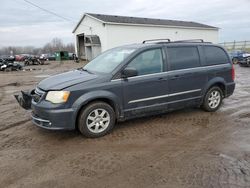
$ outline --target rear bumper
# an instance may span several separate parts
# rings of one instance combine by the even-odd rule
[[[226,88],[225,93],[225,97],[228,97],[232,95],[235,89],[235,83],[233,82],[231,83],[226,84],[226,86],[225,90]]]

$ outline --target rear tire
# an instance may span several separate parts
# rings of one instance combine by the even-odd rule
[[[213,86],[215,87],[211,87],[207,92],[204,99],[202,106],[202,108],[206,111],[210,112],[214,112],[218,110],[222,103],[223,98],[223,94],[222,89],[217,86]]]
[[[81,133],[85,136],[91,138],[95,138],[103,136],[107,134],[111,131],[114,126],[115,122],[115,113],[112,107],[106,103],[104,102],[93,102],[86,106],[80,113],[78,120],[78,128]]]

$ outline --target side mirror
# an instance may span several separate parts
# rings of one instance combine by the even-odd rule
[[[131,67],[126,67],[122,72],[122,78],[124,78],[133,77],[138,75],[138,73],[136,69]]]

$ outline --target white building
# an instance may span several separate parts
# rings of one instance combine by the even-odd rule
[[[140,43],[144,40],[153,39],[165,39],[167,38],[171,40],[199,39],[203,39],[204,41],[216,43],[218,42],[218,28],[200,23],[183,21],[157,19],[145,18],[131,17],[119,16],[85,13],[80,20],[74,29],[73,32],[75,36],[76,53],[78,57],[85,59],[91,60],[100,53],[108,49],[118,46],[127,44]]]

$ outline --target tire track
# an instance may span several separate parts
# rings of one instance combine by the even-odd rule
[[[5,97],[5,91],[4,87],[1,87],[0,85],[0,104]]]
[[[31,118],[27,119],[17,122],[10,124],[6,126],[0,127],[0,131],[3,131],[14,127],[22,125],[32,120],[29,119]]]

